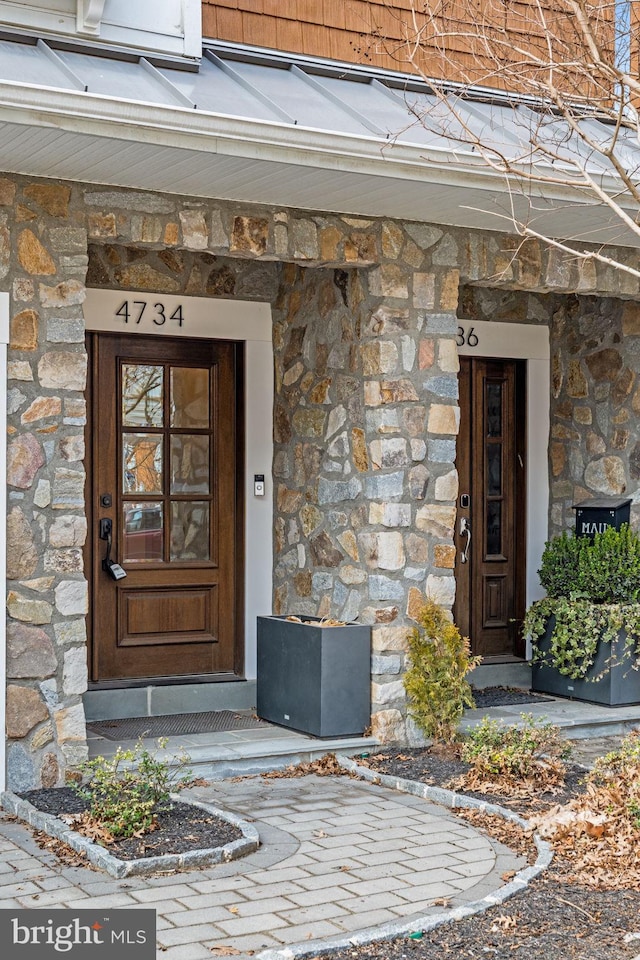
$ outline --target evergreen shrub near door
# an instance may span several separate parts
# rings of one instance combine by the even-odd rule
[[[560,694],[603,703],[616,704],[640,702],[640,677],[638,657],[640,650],[640,537],[625,524],[619,531],[609,528],[595,536],[593,541],[564,533],[546,544],[539,575],[548,596],[532,604],[525,617],[524,628],[533,643],[533,688],[539,691]]]

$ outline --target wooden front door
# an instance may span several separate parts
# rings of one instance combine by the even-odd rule
[[[526,550],[525,539],[525,366],[523,361],[461,357],[459,378],[461,419],[456,462],[460,483],[455,535],[456,555],[456,599],[454,617],[463,635],[470,637],[473,652],[486,658],[523,657],[525,651],[520,629],[525,603]]]
[[[92,606],[90,618],[93,681],[141,680],[242,674],[241,599],[242,459],[240,455],[242,362],[241,346],[232,342],[102,334],[91,334],[88,343],[91,359],[91,422],[90,543],[92,575]],[[111,561],[120,565],[126,577],[104,563],[109,549]]]

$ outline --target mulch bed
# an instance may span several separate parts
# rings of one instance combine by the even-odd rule
[[[243,834],[237,827],[193,805],[175,801],[169,809],[156,811],[157,827],[143,836],[117,840],[103,844],[110,853],[122,860],[129,860],[183,853],[198,849],[219,847],[240,838]],[[71,788],[54,788],[29,791],[20,795],[38,809],[56,816],[78,814],[87,810],[87,803]],[[80,826],[73,826],[79,832],[83,832]]]
[[[466,958],[487,958],[491,960],[556,960],[629,960],[640,956],[640,890],[603,890],[583,887],[568,881],[566,865],[557,855],[550,868],[532,882],[524,892],[483,914],[442,926],[431,932],[415,931],[415,939],[408,936],[363,946],[354,946],[332,953],[314,955],[314,960],[436,960]],[[440,786],[465,772],[467,765],[456,759],[430,755],[426,750],[405,750],[400,753],[388,752],[366,760],[367,766],[383,772]],[[527,813],[539,812],[546,806],[566,800],[580,792],[584,769],[572,768],[564,795],[540,796],[541,804],[513,803],[509,797],[492,795],[482,798]],[[501,834],[501,825],[482,820],[482,815],[471,814],[474,825],[526,855],[526,841],[517,832]]]
[[[422,782],[430,785],[453,788],[451,782],[462,776],[470,770],[470,765],[455,757],[433,754],[423,748],[407,749],[397,752],[383,752],[356,761],[375,771],[389,775]],[[493,803],[498,803],[524,815],[538,813],[555,804],[563,804],[581,792],[586,770],[577,765],[567,764],[567,773],[564,791],[550,793],[542,790],[528,800],[471,791],[465,791],[468,795]]]

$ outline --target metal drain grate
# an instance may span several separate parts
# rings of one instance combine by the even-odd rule
[[[150,738],[214,732],[222,732],[263,727],[262,722],[251,716],[242,715],[230,710],[222,710],[188,714],[180,714],[97,721],[88,724],[87,728],[91,733],[113,741],[137,739],[142,736]]]

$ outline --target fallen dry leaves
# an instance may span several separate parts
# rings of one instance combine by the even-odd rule
[[[570,879],[581,884],[604,889],[640,889],[640,737],[632,735],[622,742],[620,750],[600,759],[587,778],[585,792],[562,806],[556,805],[545,813],[530,819],[531,826],[543,837],[551,841],[557,854],[566,861]]]
[[[514,823],[494,814],[488,814],[477,809],[456,808],[453,812],[490,836],[521,855],[526,856],[529,864],[535,863],[537,853],[531,835],[521,827]]]
[[[314,774],[318,776],[354,776],[340,766],[334,753],[329,753],[319,759],[309,762],[289,766],[282,770],[277,770],[261,774],[262,779],[296,778]]]

